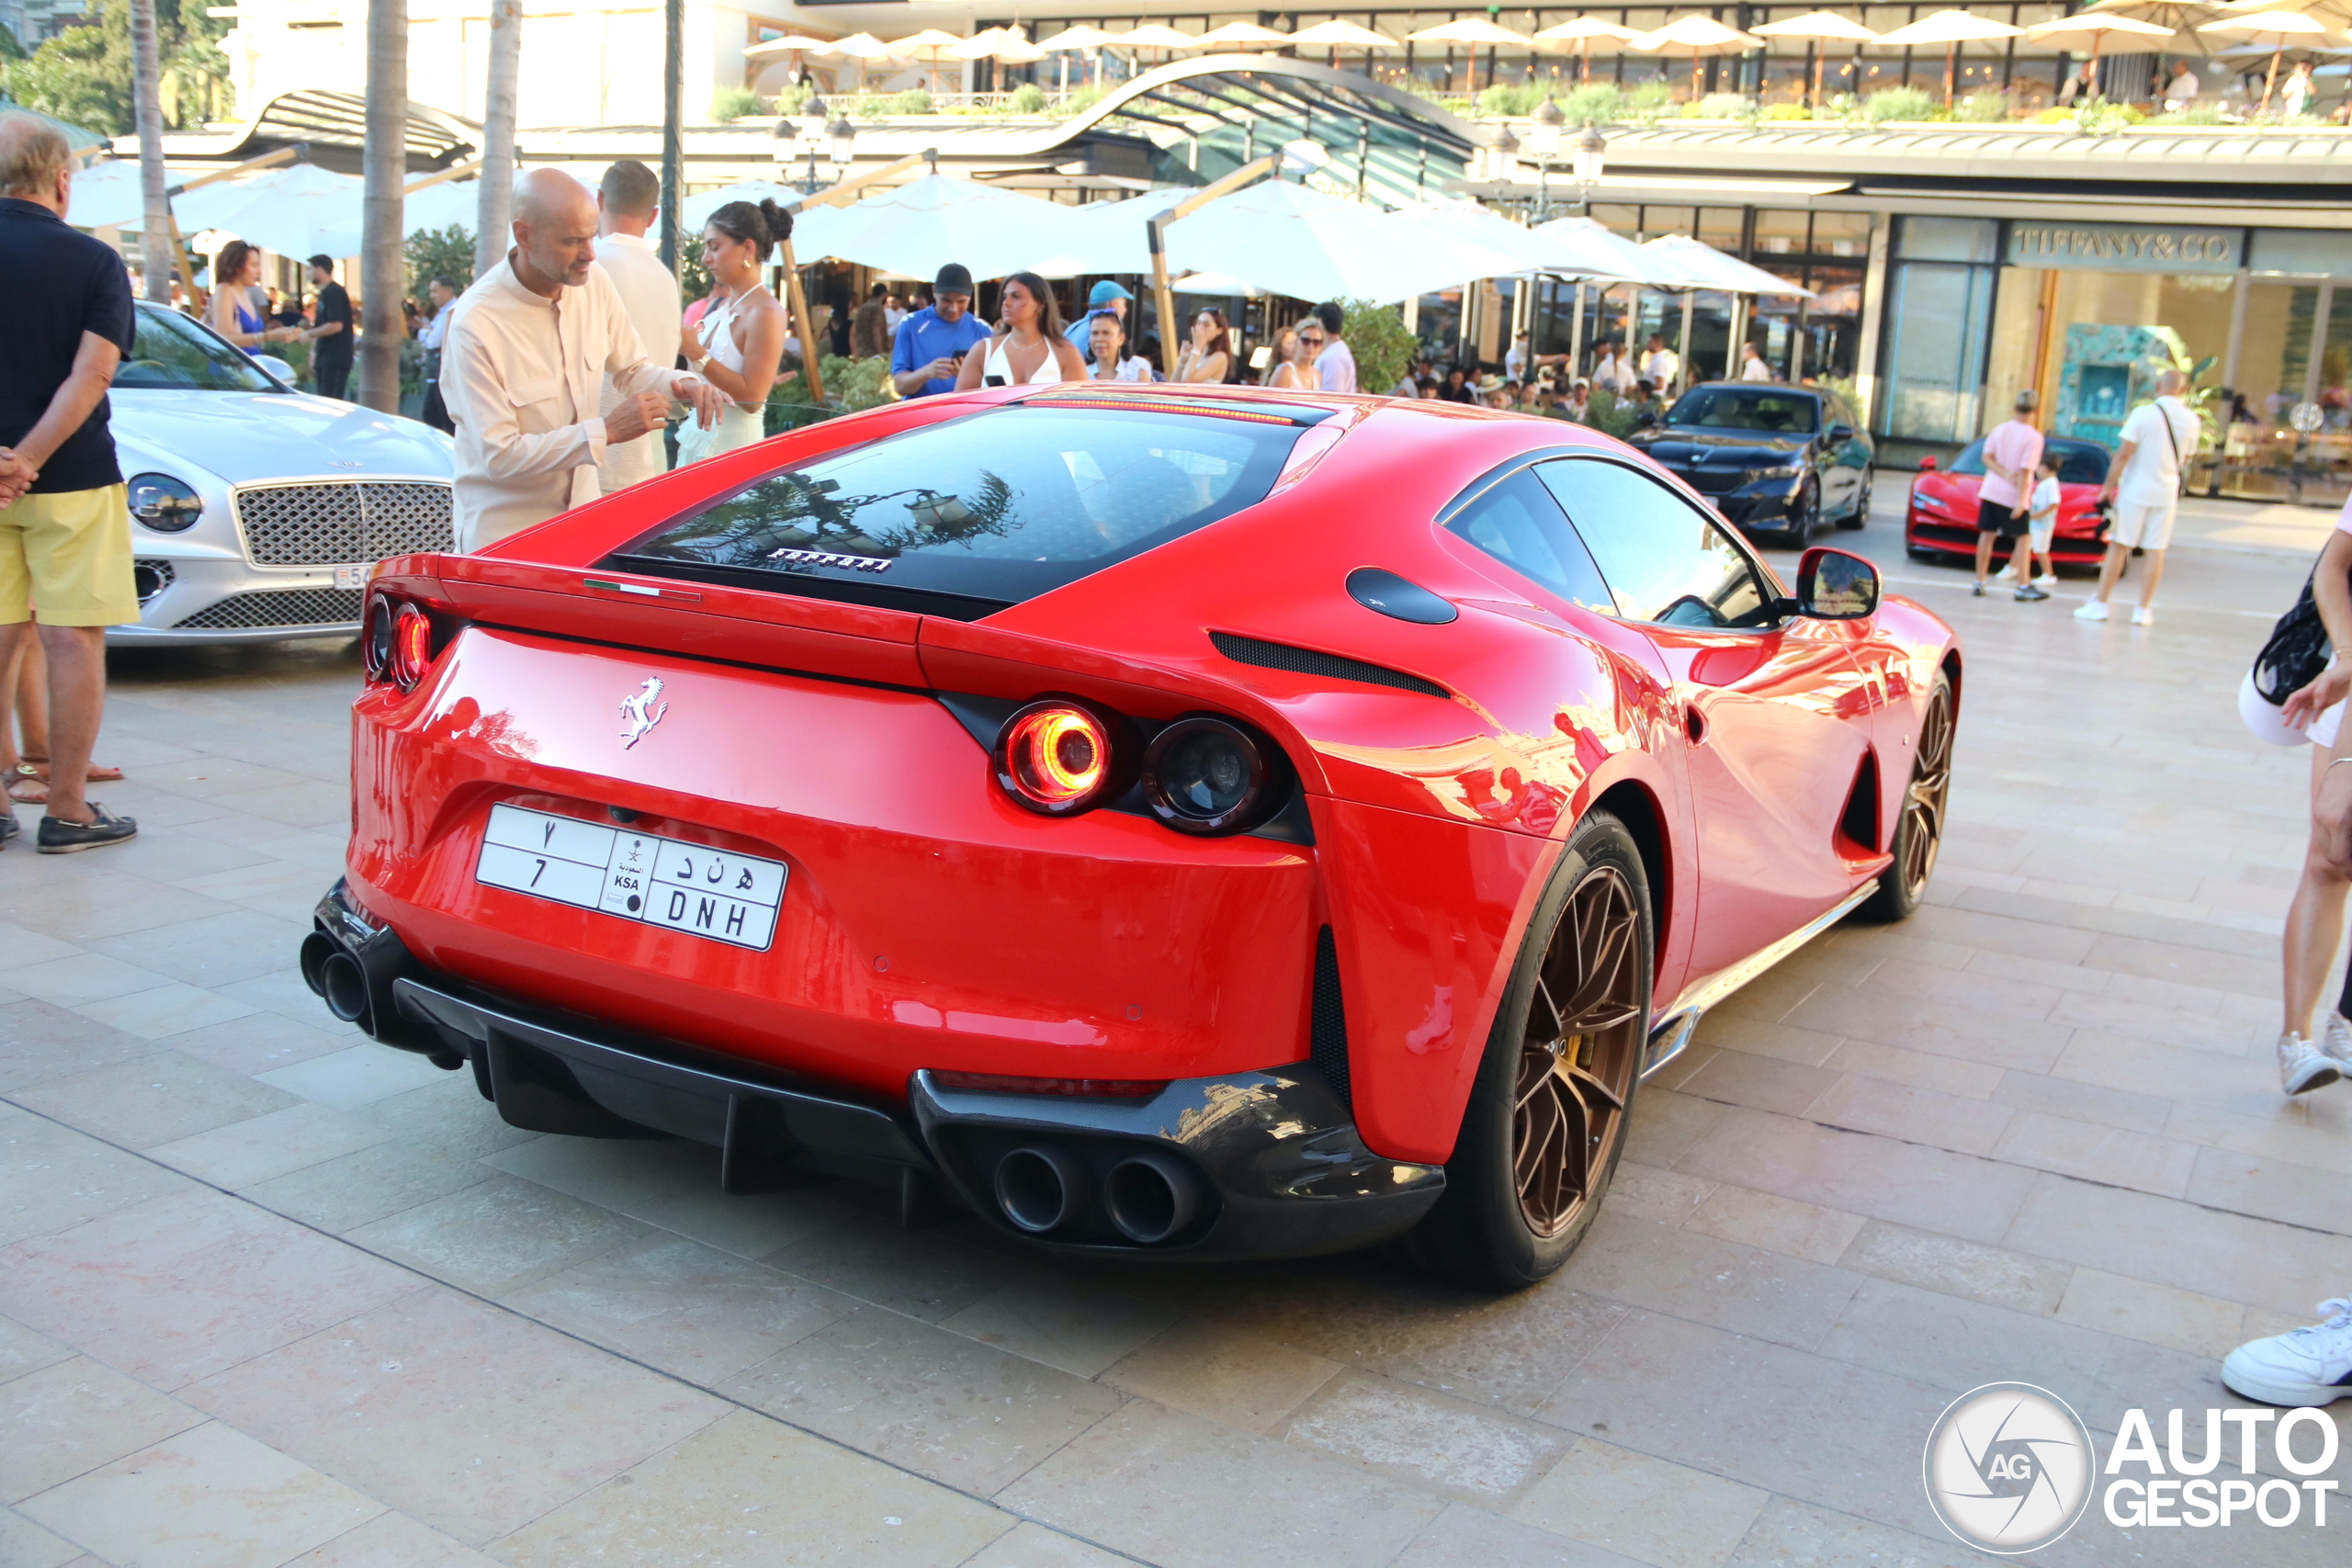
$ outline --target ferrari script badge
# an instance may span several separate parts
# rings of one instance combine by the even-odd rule
[[[625,750],[630,749],[655,727],[666,714],[667,704],[659,700],[664,688],[663,682],[658,676],[646,679],[639,691],[623,699],[618,707],[625,726],[622,735]]]

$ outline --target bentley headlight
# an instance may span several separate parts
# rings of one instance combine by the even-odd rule
[[[1747,469],[1747,479],[1752,482],[1790,479],[1799,477],[1804,470],[1801,465],[1784,465]]]
[[[200,518],[204,509],[202,499],[191,485],[170,475],[147,471],[131,477],[128,484],[130,512],[143,526],[159,533],[176,534],[192,527]]]

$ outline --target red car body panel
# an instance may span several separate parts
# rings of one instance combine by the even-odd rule
[[[1871,620],[1727,634],[1622,623],[1557,599],[1432,522],[1480,474],[1531,451],[1624,447],[1574,426],[1446,406],[1281,393],[1270,400],[1336,409],[1272,496],[1233,516],[973,623],[593,566],[690,502],[797,460],[1026,394],[1017,389],[898,404],[730,454],[584,507],[472,558],[413,557],[384,564],[372,587],[428,607],[457,629],[414,693],[375,684],[355,705],[352,895],[435,970],[533,1001],[893,1100],[921,1067],[1054,1077],[1172,1079],[1272,1067],[1307,1056],[1315,933],[1330,925],[1346,1011],[1353,1114],[1370,1149],[1398,1161],[1447,1158],[1510,967],[1566,834],[1606,794],[1645,807],[1657,825],[1658,1007],[1837,905],[1884,867],[1927,682],[1957,654],[1948,628],[1898,599]],[[1018,809],[993,783],[984,750],[932,693],[1013,699],[1071,694],[1149,720],[1210,709],[1256,725],[1289,756],[1305,792],[1314,843],[1191,836],[1110,809],[1057,820]],[[758,953],[477,883],[471,868],[494,802],[599,821],[616,807],[657,833],[786,863],[789,878],[771,951]],[[1233,662],[1206,632],[1272,641],[1403,671],[1456,693],[1453,700]],[[1371,613],[1342,590],[1349,571],[1392,570],[1460,607],[1451,625],[1416,626]],[[644,745],[619,745],[613,705],[650,675],[664,682],[668,715]],[[1848,837],[1849,795],[1875,765],[1869,842]]]
[[[1906,499],[1904,539],[1910,550],[1973,558],[1983,477],[1929,468],[1916,475]],[[2058,521],[2052,536],[2052,559],[2070,564],[2096,564],[2103,558],[2105,517],[2098,509],[2100,486],[2096,483],[2062,483]],[[2007,560],[2010,548],[2005,541],[1996,543],[1996,560]]]

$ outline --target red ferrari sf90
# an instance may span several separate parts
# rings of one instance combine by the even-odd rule
[[[1452,405],[1227,389],[1070,386],[939,396],[844,418],[697,465],[573,512],[476,557],[418,555],[384,562],[369,586],[347,873],[322,903],[304,967],[332,1010],[381,1041],[461,1068],[516,1126],[598,1137],[680,1136],[718,1145],[729,1190],[761,1191],[801,1167],[896,1183],[912,1202],[949,1198],[1012,1234],[1074,1252],[1204,1259],[1334,1251],[1392,1239],[1424,1265],[1508,1286],[1540,1279],[1566,1260],[1606,1191],[1640,1081],[1684,1044],[1703,1010],[1842,915],[1900,919],[1922,896],[1941,836],[1962,665],[1953,633],[1846,553],[1808,551],[1792,592],[1691,493],[1625,446],[1575,426]]]

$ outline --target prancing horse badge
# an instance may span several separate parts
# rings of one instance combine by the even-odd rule
[[[618,708],[625,725],[622,736],[625,750],[630,749],[655,727],[666,714],[667,704],[659,700],[664,688],[662,680],[650,676],[644,682],[641,690],[622,699]]]

